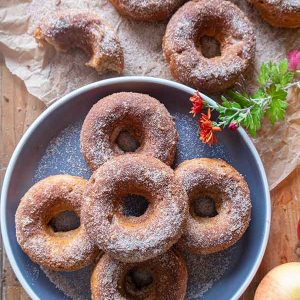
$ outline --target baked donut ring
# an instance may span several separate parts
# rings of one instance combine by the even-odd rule
[[[91,281],[92,300],[131,299],[141,300],[145,299],[152,300],[164,300],[168,299],[177,300],[184,300],[187,286],[187,268],[183,257],[176,251],[171,250],[154,259],[139,263],[130,263],[128,264],[115,260],[106,254],[102,257],[92,272]]]
[[[58,12],[53,15],[43,19],[39,26],[35,29],[34,36],[40,46],[43,46],[46,42],[54,46],[57,51],[65,52],[72,48],[80,48],[90,56],[90,60],[85,64],[95,69],[100,73],[104,73],[110,71],[121,73],[124,67],[124,59],[123,50],[120,44],[120,41],[111,28],[106,25],[103,20],[96,15],[91,13],[79,13],[74,11],[72,12]]]
[[[60,213],[66,211],[73,211],[81,220],[81,208],[83,201],[83,194],[87,181],[81,178],[67,175],[57,175],[46,178],[40,181],[30,188],[21,200],[15,216],[17,240],[24,252],[30,257],[32,261],[52,270],[57,271],[73,271],[84,267],[89,264],[95,259],[99,252],[95,245],[91,242],[82,224],[76,229],[64,232],[55,232],[48,223]]]
[[[117,156],[122,155],[126,152],[133,152],[147,155],[155,157],[170,165],[173,163],[175,157],[178,134],[173,119],[163,104],[148,95],[136,93],[123,92],[113,94],[102,99],[95,104],[90,111],[85,119],[81,132],[81,149],[84,157],[92,170],[95,170],[106,161]],[[121,148],[118,143],[122,133],[127,133],[137,141],[137,147]]]
[[[218,159],[199,158],[186,161],[179,165],[175,172],[176,176],[184,187],[189,197],[190,209],[186,230],[178,243],[179,247],[195,254],[208,254],[224,250],[231,246],[239,240],[247,229],[249,225],[251,214],[251,206],[250,193],[247,184],[241,175],[231,166],[222,160]],[[215,208],[210,207],[214,201]],[[203,213],[203,206],[205,206],[206,211]]]
[[[188,200],[185,191],[175,177],[173,170],[158,159],[138,154],[127,154],[107,161],[90,178],[85,194],[85,203],[83,209],[83,223],[90,237],[100,248],[116,259],[125,262],[141,262],[166,252],[179,238],[183,231],[187,215]],[[142,196],[147,200],[148,206],[144,214],[138,216],[126,215],[124,211],[125,205],[124,201],[129,196]]]
[[[184,0],[148,0],[144,1],[138,0],[109,0],[114,6],[120,14],[135,20],[152,22],[155,21],[160,21],[166,19],[172,15],[184,2]]]
[[[275,27],[295,28],[300,27],[300,0],[249,0],[249,2],[253,4],[259,11],[263,19],[271,25]]]
[[[201,0],[197,1],[190,1],[185,4],[176,12],[168,23],[165,35],[163,39],[163,48],[164,54],[174,78],[186,84],[208,93],[219,92],[231,87],[248,67],[255,54],[255,38],[253,26],[241,10],[235,5],[229,1],[215,0]],[[220,44],[221,55],[210,58],[205,57],[201,50],[200,39],[207,36],[215,38]]]

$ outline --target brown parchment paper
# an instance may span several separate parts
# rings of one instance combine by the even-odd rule
[[[4,56],[6,64],[10,71],[23,80],[29,92],[45,103],[49,104],[65,94],[85,84],[116,75],[108,75],[100,76],[92,69],[85,66],[87,58],[80,50],[73,50],[67,53],[57,53],[50,47],[39,49],[32,35],[33,30],[43,15],[51,14],[53,10],[63,10],[76,9],[96,12],[111,25],[119,36],[124,50],[126,65],[124,75],[141,75],[172,79],[162,54],[161,43],[166,26],[165,22],[157,24],[148,24],[128,20],[120,16],[107,0],[49,0],[45,1],[37,0],[0,0],[0,50]],[[270,189],[272,189],[291,173],[300,161],[300,103],[298,99],[299,91],[293,90],[289,96],[289,105],[285,121],[272,127],[268,122],[264,122],[263,128],[254,142],[261,156],[267,173]],[[290,49],[300,49],[300,30],[276,29],[263,22],[256,11],[250,6],[246,0],[231,0],[245,12],[255,26],[257,38],[257,48],[255,64],[241,80],[241,84],[248,89],[253,89],[258,67],[265,61],[272,60],[276,61],[286,56]]]

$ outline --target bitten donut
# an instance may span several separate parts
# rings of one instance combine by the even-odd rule
[[[178,80],[186,84],[206,92],[217,92],[222,91],[232,86],[239,78],[239,77],[248,67],[255,54],[255,38],[253,26],[241,10],[235,5],[229,1],[215,0],[208,1],[204,0],[190,1],[183,5],[173,16],[168,24],[165,35],[163,39],[163,49],[166,60],[169,64],[172,75]],[[212,58],[205,57],[201,47],[201,37],[214,37],[220,44],[220,56],[216,56]]]
[[[102,257],[92,272],[91,282],[92,300],[127,299],[135,299],[140,300],[144,299],[153,300],[182,300],[185,298],[187,283],[187,270],[185,262],[182,256],[177,252],[171,250],[154,259],[139,263],[130,263],[128,264],[115,260],[106,254]]]
[[[190,207],[187,225],[185,232],[178,243],[179,247],[192,253],[201,254],[208,254],[224,250],[238,241],[247,229],[249,225],[251,214],[251,206],[250,193],[247,184],[241,175],[232,167],[222,160],[218,159],[200,158],[187,161],[179,165],[175,172],[176,176],[184,187],[188,195]]]
[[[188,199],[184,190],[176,178],[173,170],[156,158],[135,154],[127,154],[107,161],[90,178],[85,194],[85,203],[83,209],[83,223],[90,237],[100,248],[116,259],[126,262],[140,262],[150,259],[167,251],[180,237],[184,228],[187,216]],[[134,216],[123,213],[126,209],[125,200],[130,196],[137,196],[144,197],[148,203],[146,210],[139,216]]]
[[[160,21],[166,19],[172,15],[180,5],[184,4],[184,0],[109,0],[114,6],[120,14],[135,20],[152,22],[153,21]]]
[[[178,134],[174,123],[171,116],[163,104],[148,95],[136,93],[123,92],[113,94],[102,99],[93,106],[85,119],[81,132],[81,149],[84,157],[92,170],[95,170],[106,161],[116,156],[122,155],[126,152],[133,152],[147,155],[155,157],[161,160],[170,166],[174,160],[178,138]],[[122,141],[122,134],[128,135],[132,137],[137,145],[124,145],[127,147],[120,147],[120,141]]]
[[[118,38],[110,27],[103,22],[97,15],[90,13],[80,13],[73,11],[69,12],[58,12],[43,19],[34,32],[34,36],[41,47],[46,43],[53,45],[57,51],[65,52],[72,48],[80,48],[90,56],[90,60],[85,64],[95,69],[100,73],[104,73],[110,71],[121,73],[124,67],[124,57],[122,48]]]
[[[294,28],[300,27],[300,0],[247,0],[251,3],[257,8],[261,15],[264,20],[273,26],[277,27]]]
[[[55,271],[73,271],[84,267],[89,264],[95,259],[99,252],[96,247],[90,240],[82,224],[76,229],[64,232],[55,232],[48,223],[60,213],[66,211],[72,211],[81,219],[81,208],[83,201],[83,195],[86,184],[86,180],[80,178],[67,175],[57,175],[46,178],[40,181],[30,188],[21,200],[15,216],[17,240],[24,252],[36,263]]]

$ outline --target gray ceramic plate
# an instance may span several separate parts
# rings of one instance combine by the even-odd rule
[[[191,105],[188,100],[194,90],[178,83],[154,78],[140,77],[121,77],[97,82],[81,88],[65,96],[47,109],[29,128],[19,143],[10,161],[4,180],[1,198],[1,223],[4,246],[10,262],[19,280],[29,295],[34,299],[66,299],[66,296],[51,283],[44,273],[38,269],[22,251],[16,242],[14,217],[19,201],[22,196],[34,182],[49,175],[61,173],[67,173],[88,177],[90,174],[80,154],[79,145],[79,138],[80,124],[91,107],[97,100],[112,93],[123,91],[128,91],[146,93],[160,100],[175,118],[180,137],[175,165],[184,160],[196,157],[217,157],[225,159],[243,174],[250,188],[253,208],[251,224],[238,246],[240,255],[225,273],[204,295],[201,299],[237,299],[245,290],[250,283],[260,264],[267,244],[270,224],[270,200],[268,186],[262,163],[256,150],[243,128],[234,133],[225,130],[219,136],[219,145],[214,147],[203,146],[197,137],[197,122],[189,113]],[[204,98],[212,103],[212,99]],[[49,145],[51,140],[53,145]]]

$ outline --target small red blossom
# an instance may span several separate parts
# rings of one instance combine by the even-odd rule
[[[291,50],[288,55],[288,60],[289,62],[288,67],[290,71],[298,71],[296,70],[300,69],[300,51],[295,49],[293,50]]]
[[[214,134],[216,132],[220,132],[221,130],[221,128],[216,126],[213,126],[213,122],[211,120],[211,111],[212,110],[208,109],[207,114],[202,113],[201,116],[199,123],[200,135],[200,140],[204,143],[209,145],[210,146],[214,144],[217,144],[217,139]]]
[[[194,95],[191,98],[190,96],[190,100],[192,103],[192,110],[189,112],[193,114],[193,118],[194,117],[199,113],[200,113],[204,105],[204,101],[199,91],[196,91]]]
[[[299,242],[300,240],[300,221],[299,219],[298,223],[297,232]]]
[[[236,131],[238,127],[237,123],[233,122],[229,124],[228,128],[232,131]]]

